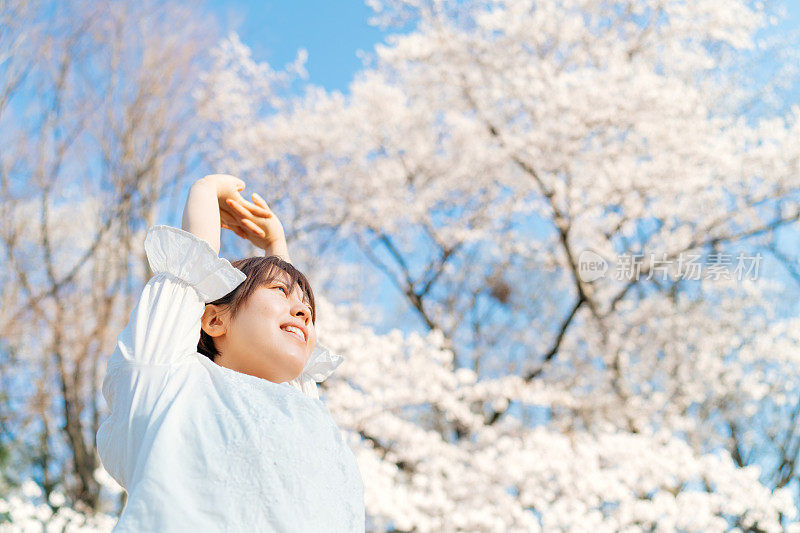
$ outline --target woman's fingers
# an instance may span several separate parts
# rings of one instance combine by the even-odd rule
[[[242,219],[241,224],[248,229],[256,233],[262,237],[265,237],[266,235],[265,231],[249,219]]]
[[[227,204],[233,212],[232,214],[241,216],[249,220],[266,219],[272,216],[269,211],[257,206],[254,208],[258,211],[255,211],[229,198],[226,202]]]
[[[268,213],[264,216],[266,217],[272,216],[267,202],[257,193],[252,193],[252,197],[254,202],[264,209]]]
[[[237,192],[237,196],[235,199],[236,202],[240,204],[247,209],[253,214],[257,216],[265,217],[270,214],[268,209],[264,209],[264,207],[255,204],[247,200],[239,194]]]
[[[262,238],[266,237],[266,231],[253,220],[254,217],[266,218],[261,215],[257,215],[245,206],[234,200],[229,198],[225,202],[233,212],[226,214],[226,224],[229,217],[233,217],[233,223],[245,232],[252,232]],[[254,207],[260,211],[263,211],[263,208],[256,206]],[[242,218],[235,218],[237,214]]]
[[[249,241],[249,236],[247,231],[251,229],[250,225],[245,228],[238,218],[236,218],[228,212],[222,209],[220,213],[221,217],[221,223],[222,227],[235,233],[239,237]]]
[[[232,230],[238,237],[245,239],[247,239],[247,235],[246,234],[242,229],[237,226],[238,227],[233,227]]]
[[[227,223],[224,227],[235,233],[238,237],[245,239],[247,239],[247,234],[241,226],[237,224],[231,225],[227,225]]]
[[[224,209],[220,209],[220,214],[221,222],[228,224],[234,223],[235,219],[232,216],[228,211]]]
[[[221,227],[229,230],[236,234],[238,237],[246,238],[246,235],[240,226],[236,224],[232,224],[221,221]]]
[[[247,239],[247,234],[238,226],[232,226],[222,225],[222,227],[231,231],[240,238]]]
[[[231,229],[239,226],[238,220],[227,211],[225,210],[220,210],[220,217],[222,225],[228,229]]]
[[[253,215],[250,210],[243,205],[238,202],[230,198],[226,200],[226,204],[237,214],[245,217],[249,217]]]

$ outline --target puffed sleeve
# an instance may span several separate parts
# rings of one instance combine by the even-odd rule
[[[184,356],[195,353],[200,334],[200,321],[206,303],[218,299],[236,288],[246,277],[242,272],[232,266],[228,260],[219,257],[207,242],[186,231],[168,226],[158,225],[148,229],[144,245],[149,264],[154,274],[144,288],[137,305],[130,315],[129,322],[118,338],[117,349],[109,362],[110,367],[124,360],[144,364],[168,365],[176,362]]]
[[[111,413],[100,427],[96,436],[98,453],[105,468],[114,479],[127,489],[154,405],[161,398],[170,368],[196,352],[200,333],[200,321],[206,303],[220,298],[237,287],[247,276],[219,256],[208,243],[192,234],[176,228],[158,225],[150,228],[145,239],[145,252],[154,275],[146,284],[126,326],[117,338],[117,347],[109,359],[101,390]]]

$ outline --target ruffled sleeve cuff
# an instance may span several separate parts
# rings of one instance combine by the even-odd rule
[[[231,265],[227,259],[220,258],[208,242],[186,231],[166,225],[155,225],[148,230],[144,245],[150,267],[154,274],[164,273],[174,276],[196,289],[202,300],[206,303],[216,300],[229,293],[246,279],[245,274]]]
[[[344,360],[343,355],[335,353],[325,346],[317,342],[315,347],[300,376],[308,377],[316,382],[323,382]]]
[[[304,368],[300,375],[288,383],[307,395],[313,398],[319,398],[318,390],[315,383],[323,381],[332,374],[335,369],[344,361],[344,357],[340,354],[335,353],[318,341]]]

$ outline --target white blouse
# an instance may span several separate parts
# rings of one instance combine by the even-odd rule
[[[222,367],[196,351],[205,303],[224,296],[246,279],[244,274],[215,253],[211,245],[186,231],[166,226],[153,226],[146,235],[145,249],[154,277],[148,281],[110,360],[101,390],[112,412],[97,432],[97,449],[105,469],[127,491],[128,498],[114,532],[224,531],[237,532],[365,532],[365,514],[362,481],[357,462],[325,405],[317,398],[315,381],[323,381],[343,360],[318,343],[299,379],[279,384]]]

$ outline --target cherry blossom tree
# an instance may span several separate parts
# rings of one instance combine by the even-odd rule
[[[368,265],[394,288],[394,304],[406,306],[378,324],[348,306],[319,313],[328,330],[320,338],[343,352],[349,361],[323,388],[331,410],[347,430],[364,475],[372,529],[401,531],[664,530],[714,531],[732,528],[779,532],[796,518],[800,399],[796,310],[775,302],[797,294],[796,238],[800,213],[799,108],[783,89],[794,74],[792,48],[767,36],[780,11],[760,2],[737,0],[520,1],[373,0],[377,22],[402,28],[376,49],[345,95],[303,84],[303,56],[281,71],[256,61],[234,34],[220,44],[200,95],[208,160],[248,181],[262,182],[313,275],[335,287],[348,245],[361,252],[358,269]],[[768,81],[749,78],[768,57],[779,66]],[[608,269],[599,277],[585,275],[586,256]],[[364,283],[365,306],[380,286]],[[701,276],[693,276],[688,263],[701,266]]]
[[[78,533],[95,533],[110,531],[116,523],[116,518],[113,514],[80,512],[69,506],[67,497],[58,490],[44,491],[38,483],[30,479],[24,481],[17,489],[0,499],[0,531],[12,531],[24,533]],[[118,494],[122,490],[102,468],[97,471],[97,477],[102,486],[112,494]]]
[[[100,463],[95,450],[95,434],[105,413],[100,389],[107,359],[148,274],[142,244],[145,231],[198,159],[192,148],[197,127],[191,90],[200,70],[204,52],[214,40],[212,30],[186,6],[153,2],[48,2],[13,0],[0,3],[0,294],[0,493],[31,480],[43,490],[45,502],[57,491],[75,511],[90,513],[110,505],[101,501],[101,486],[95,475]]]

